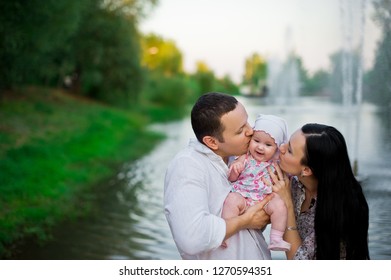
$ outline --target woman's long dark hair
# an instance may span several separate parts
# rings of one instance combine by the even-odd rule
[[[302,163],[310,167],[318,182],[317,198],[315,219],[316,251],[316,259],[340,259],[341,246],[346,247],[346,259],[369,259],[368,240],[369,212],[368,205],[364,195],[360,184],[354,176],[348,154],[346,143],[341,133],[333,127],[320,124],[307,124],[302,127],[302,131],[306,138],[306,157]]]

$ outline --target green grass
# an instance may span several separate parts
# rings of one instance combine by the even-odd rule
[[[145,116],[107,106],[69,95],[63,92],[40,89],[31,89],[17,92],[3,94],[0,98],[0,246],[0,256],[8,254],[7,250],[15,241],[32,236],[42,240],[46,239],[51,227],[62,220],[80,217],[89,211],[88,197],[93,194],[92,187],[101,181],[113,175],[121,163],[137,159],[152,148],[164,136],[145,130],[147,123],[156,117]]]

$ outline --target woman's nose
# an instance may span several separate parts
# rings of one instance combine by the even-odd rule
[[[286,144],[281,144],[279,148],[280,152],[283,154],[285,154],[286,150]]]

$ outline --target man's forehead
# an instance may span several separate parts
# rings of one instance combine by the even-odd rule
[[[239,105],[235,108],[235,109],[222,116],[222,120],[221,118],[222,123],[227,130],[238,130],[247,124],[247,114],[243,107],[241,109]]]

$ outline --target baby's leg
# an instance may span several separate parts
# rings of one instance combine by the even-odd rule
[[[265,208],[266,213],[270,216],[270,217],[272,228],[280,231],[285,232],[287,220],[287,209],[285,204],[278,194],[274,193],[274,195],[273,199],[269,202]]]
[[[224,202],[223,207],[222,214],[222,218],[227,219],[237,216],[238,216],[244,212],[246,208],[246,201],[244,197],[238,193],[232,192],[228,194],[228,195]],[[221,246],[225,248],[227,247],[227,240],[224,240]]]
[[[265,208],[265,211],[270,215],[271,223],[270,239],[270,243],[268,248],[271,250],[282,251],[286,251],[290,250],[291,245],[283,240],[283,235],[285,231],[286,227],[287,219],[287,210],[286,206],[284,202],[279,195],[275,194],[274,195],[273,199],[269,202]]]
[[[232,192],[227,195],[227,197],[224,202],[223,207],[222,214],[222,218],[226,219],[238,216],[244,212],[246,208],[246,201],[244,197],[238,193]]]

